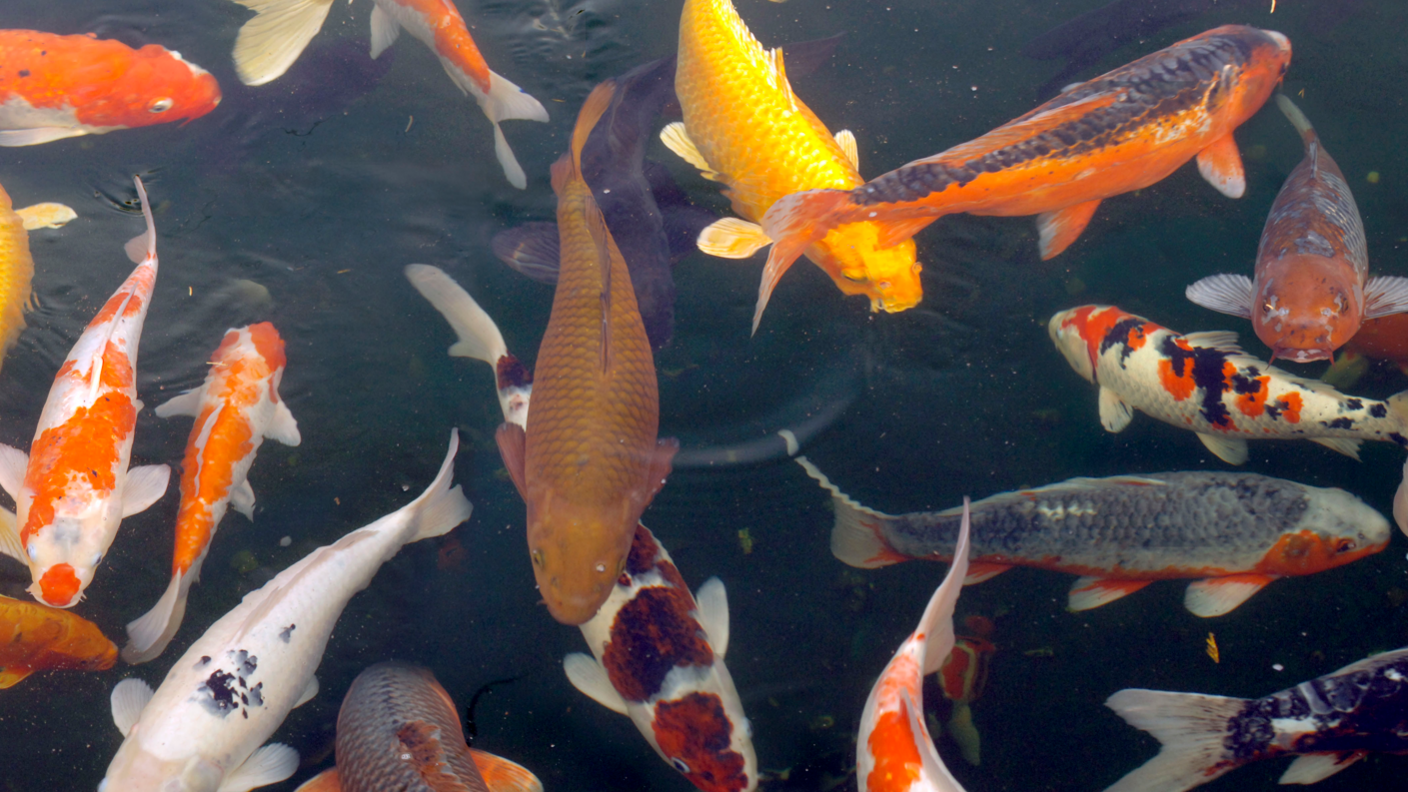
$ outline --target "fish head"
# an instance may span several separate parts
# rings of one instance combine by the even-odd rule
[[[216,763],[201,756],[168,759],[159,757],[144,747],[138,736],[141,723],[135,726],[114,757],[104,778],[98,788],[98,792],[217,792],[224,778],[224,770]]]
[[[911,238],[887,247],[880,246],[880,226],[872,221],[842,225],[832,229],[807,252],[830,275],[839,289],[846,295],[864,295],[870,299],[872,311],[901,312],[916,305],[922,300],[923,290],[919,275],[923,267],[917,262],[915,242]]]
[[[563,624],[580,625],[590,620],[612,592],[617,579],[624,569],[638,517],[630,515],[630,498],[621,498],[599,504],[572,503],[563,498],[547,497],[542,499],[530,498],[527,534],[533,571],[541,594],[552,617]]]
[[[1352,266],[1340,259],[1313,255],[1291,254],[1264,265],[1258,273],[1258,287],[1252,306],[1252,319],[1258,337],[1274,351],[1274,356],[1302,363],[1332,358],[1333,351],[1345,344],[1358,332],[1363,319],[1363,289],[1356,281]]]
[[[658,701],[652,707],[650,736],[660,755],[702,792],[750,792],[757,787],[757,765],[751,738],[751,728],[729,679],[725,690],[696,690],[674,699]],[[722,667],[721,659],[715,666]]]
[[[1388,545],[1391,534],[1390,524],[1380,513],[1349,493],[1336,488],[1307,488],[1307,505],[1299,520],[1284,533],[1266,554],[1257,568],[1258,572],[1278,576],[1305,575],[1344,565],[1381,551]]]
[[[1088,381],[1095,382],[1095,369],[1102,345],[1111,329],[1123,318],[1136,318],[1112,306],[1087,305],[1057,313],[1048,322],[1048,332],[1053,342],[1074,370]]]
[[[221,102],[221,91],[215,78],[204,69],[183,59],[179,53],[154,44],[148,44],[139,50],[126,70],[115,82],[104,100],[91,110],[93,125],[129,128],[196,119],[212,111]]]
[[[34,583],[27,589],[37,600],[52,607],[69,608],[83,599],[82,593],[89,585],[110,544],[120,518],[120,505],[115,498],[102,496],[93,492],[77,492],[60,497],[53,507],[50,522],[35,529],[27,545]],[[31,508],[30,518],[42,517],[35,508]]]
[[[1279,32],[1240,26],[1228,26],[1237,28],[1241,46],[1250,52],[1237,79],[1237,84],[1232,92],[1233,100],[1237,105],[1235,116],[1244,120],[1257,112],[1281,81],[1289,68],[1292,50],[1289,38]]]

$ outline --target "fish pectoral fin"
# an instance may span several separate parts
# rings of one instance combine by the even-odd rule
[[[18,500],[19,494],[28,468],[28,457],[26,453],[8,445],[0,444],[0,485],[12,499]]]
[[[965,586],[977,584],[988,580],[1012,568],[1012,565],[983,562],[970,562],[964,581]]]
[[[1183,335],[1184,339],[1192,346],[1215,350],[1232,355],[1240,355],[1245,354],[1238,342],[1239,338],[1238,334],[1232,331],[1203,331]]]
[[[320,689],[320,684],[316,676],[312,676],[297,700],[293,706],[297,708],[308,702],[316,696]]]
[[[6,667],[0,667],[0,689],[6,689],[15,685],[33,673],[34,669],[28,668],[21,666],[8,666]]]
[[[1199,172],[1207,182],[1224,195],[1230,198],[1241,198],[1245,191],[1245,176],[1241,157],[1234,136],[1230,132],[1197,154],[1196,159]]]
[[[382,8],[379,4],[374,3],[370,19],[371,41],[370,58],[375,59],[394,43],[399,36],[401,29],[399,23],[386,12]]]
[[[301,437],[296,420],[284,400],[280,399],[276,404],[273,418],[265,432],[265,437],[290,447],[295,447],[301,444]]]
[[[660,139],[671,151],[699,170],[704,178],[715,181],[725,181],[724,176],[713,169],[689,135],[683,122],[677,121],[666,125],[660,132]]]
[[[471,758],[482,777],[489,792],[543,792],[543,787],[539,779],[528,769],[512,761],[478,749],[469,748]]]
[[[14,210],[16,214],[20,216],[25,230],[54,229],[62,227],[70,221],[77,218],[77,213],[71,207],[58,203],[46,202]]]
[[[750,257],[760,249],[772,243],[760,225],[737,218],[725,217],[702,229],[697,240],[699,250],[711,256],[733,259],[745,259]]]
[[[1055,211],[1038,214],[1036,219],[1039,235],[1039,248],[1042,261],[1048,260],[1060,254],[1076,240],[1086,229],[1101,201],[1099,199],[1073,205]]]
[[[140,513],[148,508],[163,496],[168,486],[171,470],[169,466],[163,464],[143,466],[131,469],[127,473],[123,489],[122,517],[124,518]]]
[[[27,565],[30,561],[20,538],[16,515],[0,506],[0,555],[5,555]]]
[[[1152,580],[1113,579],[1084,576],[1076,580],[1068,595],[1068,610],[1075,612],[1097,608],[1118,600],[1149,585]]]
[[[341,792],[342,788],[340,776],[336,766],[323,771],[316,776],[306,781],[294,790],[294,792]]]
[[[1320,437],[1316,438],[1308,438],[1313,442],[1319,444],[1336,452],[1350,457],[1358,461],[1360,460],[1359,451],[1362,441],[1354,438],[1336,437]]]
[[[145,682],[139,678],[131,677],[118,682],[110,695],[110,707],[113,720],[121,734],[127,736],[140,717],[142,711],[154,695],[153,689]]]
[[[556,284],[559,276],[561,255],[560,250],[560,236],[556,223],[540,222],[531,222],[494,234],[491,245],[496,257],[518,273],[538,282],[548,284]]]
[[[1248,319],[1252,316],[1253,303],[1255,294],[1252,280],[1244,275],[1219,274],[1204,278],[1186,287],[1185,296],[1193,303],[1217,312]]]
[[[628,714],[626,702],[619,692],[612,686],[606,672],[596,660],[586,654],[573,653],[564,657],[563,666],[569,682],[581,692],[609,709],[623,715]]]
[[[699,589],[695,596],[698,612],[698,620],[705,630],[708,640],[714,651],[720,658],[725,656],[729,641],[730,629],[728,604],[725,586],[719,578],[711,576]]]
[[[1318,753],[1301,755],[1291,763],[1281,777],[1278,783],[1307,785],[1317,783],[1341,771],[1365,756],[1368,752],[1344,752],[1342,753]]]
[[[1364,318],[1369,319],[1400,313],[1408,312],[1408,278],[1392,276],[1376,276],[1368,280],[1365,287],[1365,301]]]
[[[89,134],[85,130],[65,127],[41,127],[15,130],[0,130],[0,147],[15,147],[41,144],[67,138]]]
[[[496,433],[496,440],[502,459],[511,478],[521,497],[526,500],[526,477],[525,473],[526,451],[526,434],[524,428],[515,424],[506,422],[500,426]]]
[[[246,22],[238,32],[233,52],[233,58],[238,76],[244,84],[252,86],[265,84],[281,76],[295,62],[312,38],[319,32],[332,5],[332,0],[235,0],[241,4],[256,11],[257,15]]]
[[[658,438],[652,453],[649,466],[647,483],[648,491],[644,502],[648,504],[664,485],[672,469],[672,461],[679,448],[679,441],[674,438]]]
[[[184,416],[195,417],[199,415],[201,402],[203,397],[204,388],[200,387],[183,393],[154,408],[154,413],[161,418],[169,418],[175,416]]]
[[[858,154],[858,145],[854,134],[849,130],[844,129],[835,133],[834,138],[842,150],[847,160],[853,168],[858,169],[859,165]]]
[[[1108,432],[1117,433],[1126,428],[1133,418],[1133,409],[1119,394],[1109,387],[1101,386],[1099,390],[1098,401],[1099,414],[1102,425]]]
[[[1207,618],[1224,615],[1235,609],[1276,578],[1260,574],[1241,574],[1200,580],[1191,583],[1185,593],[1184,603],[1187,610],[1200,617]]]
[[[1245,463],[1248,457],[1247,442],[1243,439],[1205,433],[1198,433],[1197,436],[1209,451],[1225,462],[1232,465],[1240,465]]]
[[[255,503],[255,495],[247,479],[245,479],[230,489],[229,506],[252,522],[253,519],[253,510]]]
[[[962,757],[972,766],[980,766],[980,736],[973,722],[971,707],[967,702],[955,701],[950,719],[947,724],[947,732],[959,747]]]
[[[277,743],[271,743],[263,746],[256,751],[241,765],[226,776],[218,788],[217,792],[247,792],[256,788],[277,783],[291,777],[298,768],[299,758],[297,751],[289,746]]]

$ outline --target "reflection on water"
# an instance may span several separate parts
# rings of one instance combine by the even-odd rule
[[[298,748],[305,764],[284,791],[328,764],[340,696],[366,665],[392,658],[426,664],[462,707],[485,681],[519,678],[480,697],[476,745],[533,768],[549,791],[689,789],[630,725],[571,689],[560,659],[583,648],[578,630],[554,623],[537,603],[523,538],[523,506],[503,471],[492,435],[500,418],[488,367],[444,354],[454,335],[401,276],[405,263],[442,267],[499,321],[510,349],[532,363],[553,293],[495,260],[490,241],[500,230],[554,217],[547,169],[565,148],[577,107],[596,82],[673,51],[680,3],[545,0],[460,3],[489,64],[544,102],[550,123],[505,123],[530,184],[521,193],[505,184],[479,113],[419,42],[401,40],[376,62],[367,57],[369,3],[335,4],[324,30],[285,78],[255,89],[239,85],[229,58],[235,32],[249,12],[231,2],[8,0],[3,26],[161,43],[213,72],[226,95],[217,111],[197,121],[0,151],[0,180],[18,205],[62,201],[80,214],[64,228],[31,233],[39,306],[0,375],[0,442],[27,447],[54,374],[86,322],[130,270],[121,244],[141,230],[130,175],[141,174],[154,201],[162,267],[141,347],[139,394],[151,406],[202,382],[205,362],[227,327],[272,320],[288,344],[283,392],[304,435],[297,449],[267,443],[252,471],[256,518],[226,517],[174,645],[153,664],[93,674],[39,674],[0,694],[0,790],[94,789],[121,738],[108,719],[108,691],[126,675],[157,683],[170,662],[244,595],[314,548],[404,504],[434,476],[448,426],[459,426],[464,444],[456,470],[476,514],[447,538],[406,547],[343,613],[318,673],[323,690],[274,736]],[[727,583],[733,624],[728,663],[751,720],[769,789],[828,789],[852,766],[854,729],[871,682],[917,619],[943,567],[920,563],[862,572],[830,556],[828,498],[770,437],[792,426],[819,467],[858,501],[890,513],[941,508],[993,493],[1080,476],[1223,467],[1188,434],[1140,416],[1118,436],[1100,429],[1094,395],[1051,347],[1043,326],[1055,310],[1104,301],[1180,330],[1239,329],[1250,352],[1264,354],[1244,324],[1186,303],[1183,286],[1211,272],[1249,272],[1267,208],[1301,153],[1300,142],[1273,108],[1237,131],[1247,164],[1247,197],[1226,200],[1186,167],[1153,188],[1107,201],[1084,238],[1057,260],[1038,262],[1030,219],[949,216],[918,236],[927,299],[909,313],[871,315],[813,266],[797,266],[780,285],[757,337],[747,334],[761,266],[690,255],[675,265],[675,339],[658,354],[662,435],[682,438],[679,465],[645,517],[693,588],[715,574]],[[1155,745],[1102,706],[1112,692],[1130,686],[1256,697],[1407,642],[1402,539],[1384,553],[1324,575],[1283,580],[1224,618],[1203,622],[1181,608],[1182,584],[1160,584],[1099,610],[1066,613],[1067,576],[1020,568],[964,592],[958,615],[984,614],[996,625],[988,686],[973,715],[983,736],[982,766],[971,767],[941,738],[951,768],[969,790],[1101,789],[1154,753]],[[864,3],[738,0],[739,11],[766,45],[848,34],[832,60],[793,85],[830,128],[855,131],[866,177],[974,137],[1050,98],[1040,90],[1065,64],[1023,56],[1026,42],[1105,0],[900,0]],[[1356,192],[1376,273],[1408,275],[1408,165],[1396,132],[1408,127],[1401,91],[1408,10],[1393,0],[1365,0],[1326,11],[1291,2],[1219,4],[1113,50],[1071,79],[1081,79],[1225,21],[1285,31],[1297,48],[1285,88],[1312,119]],[[166,588],[177,499],[174,492],[125,523],[80,611],[114,638]],[[1308,443],[1254,443],[1249,470],[1352,491],[1387,515],[1402,454],[1377,443],[1357,462]],[[133,464],[179,461],[189,426],[140,413]],[[718,189],[652,139],[646,148],[701,209],[727,214]],[[1402,759],[1376,755],[1317,788],[1372,789],[1402,775]],[[1270,789],[1282,766],[1263,762],[1205,787]],[[1391,369],[1364,379],[1358,389],[1378,398],[1408,387]],[[20,597],[29,577],[19,565],[0,560],[0,593]],[[1204,654],[1208,630],[1215,629],[1221,663]]]

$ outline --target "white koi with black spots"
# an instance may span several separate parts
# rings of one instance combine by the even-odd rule
[[[1241,352],[1233,332],[1206,332],[1183,335],[1112,306],[1088,305],[1057,313],[1047,325],[1053,342],[1079,374],[1099,386],[1099,411],[1102,424],[1111,433],[1127,427],[1136,409],[1168,424],[1193,430],[1212,453],[1230,464],[1242,464],[1247,459],[1247,439],[1307,439],[1356,458],[1361,440],[1383,440],[1408,448],[1408,391],[1382,401],[1349,396],[1319,381],[1297,377]]]
[[[174,665],[155,694],[140,679],[128,678],[115,688],[112,695],[113,718],[126,737],[110,765],[98,792],[241,792],[285,780],[298,768],[298,755],[291,747],[265,743],[291,710],[317,693],[315,673],[333,628],[350,597],[367,586],[380,567],[407,543],[442,535],[469,518],[472,508],[458,486],[450,488],[458,435],[452,434],[449,450],[433,483],[421,496],[404,507],[321,548],[289,567],[211,626]]]

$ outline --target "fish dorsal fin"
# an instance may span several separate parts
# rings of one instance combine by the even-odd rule
[[[581,653],[574,653],[566,656],[563,662],[564,670],[571,684],[581,692],[609,709],[623,715],[628,714],[626,701],[610,682],[606,672],[596,660],[589,656]]]
[[[1306,785],[1314,784],[1339,772],[1365,756],[1368,752],[1346,752],[1342,753],[1320,753],[1300,755],[1287,768],[1278,783]]]
[[[533,773],[522,766],[509,760],[481,750],[469,748],[471,758],[479,771],[489,792],[543,792],[542,783]]]
[[[110,696],[110,704],[113,721],[122,735],[127,736],[139,719],[142,711],[154,695],[152,688],[141,679],[133,677],[120,681],[114,688]]]
[[[853,168],[858,169],[859,165],[858,156],[858,146],[854,133],[847,129],[843,129],[835,133],[834,138],[842,150],[847,160]]]
[[[1059,107],[1049,109],[1011,123],[969,142],[956,146],[936,155],[918,160],[911,164],[938,162],[962,164],[978,158],[986,154],[1024,141],[1069,122],[1077,120],[1093,111],[1112,105],[1120,98],[1122,91],[1103,91]]]
[[[716,655],[723,658],[727,651],[730,634],[729,615],[726,590],[720,578],[712,577],[700,587],[695,597],[698,608],[698,618]]]
[[[611,368],[611,354],[612,276],[613,265],[609,232],[603,215],[588,190],[583,196],[584,219],[593,244],[599,268],[600,287],[599,298],[601,314],[601,327],[599,341],[600,368],[603,373]]]
[[[580,171],[580,158],[582,150],[590,134],[610,105],[615,91],[616,84],[614,80],[608,79],[597,85],[586,99],[578,115],[573,132],[571,148],[575,170]]]
[[[297,751],[289,746],[277,743],[271,743],[263,746],[246,759],[244,763],[226,776],[220,785],[217,792],[248,792],[253,789],[277,783],[291,777],[298,768],[299,758]]]
[[[766,52],[771,68],[771,77],[774,87],[781,93],[789,108],[793,111],[797,111],[797,103],[785,71],[783,47],[778,47]]]

